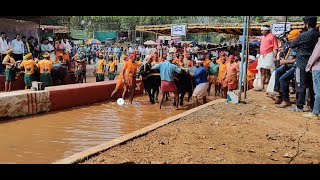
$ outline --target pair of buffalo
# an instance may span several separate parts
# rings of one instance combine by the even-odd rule
[[[195,78],[190,75],[189,73],[182,69],[181,73],[175,73],[174,82],[178,89],[179,96],[180,100],[180,106],[183,106],[184,100],[185,95],[188,93],[188,102],[190,101],[193,91],[195,87]],[[161,85],[161,81],[160,77],[159,72],[158,70],[153,70],[151,71],[150,72],[150,76],[144,80],[143,79],[144,86],[149,95],[150,101],[150,102],[154,103],[154,99],[158,99],[157,96],[159,89]],[[168,100],[168,94],[166,94],[166,100]],[[153,91],[149,91],[150,88]],[[151,75],[153,74],[158,74],[156,75]]]

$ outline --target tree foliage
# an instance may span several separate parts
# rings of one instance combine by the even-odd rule
[[[244,16],[58,16],[50,21],[53,25],[61,25],[68,26],[72,29],[85,28],[79,24],[83,19],[87,22],[91,21],[91,24],[86,26],[89,32],[98,31],[106,31],[110,30],[119,31],[134,31],[137,25],[151,25],[170,24],[187,23],[212,24],[235,23],[243,23]],[[256,23],[278,21],[284,21],[284,16],[251,16],[251,22]],[[234,36],[226,35],[220,35],[217,33],[209,33],[210,38],[209,39],[210,40],[214,42],[219,43],[226,40],[235,38]],[[302,21],[302,16],[288,16],[288,21],[294,22],[295,21]],[[203,39],[208,39],[206,35],[193,35],[189,36],[192,39],[198,38]]]
[[[162,24],[185,23],[203,23],[208,24],[208,23],[212,24],[231,23],[243,23],[243,16],[61,16],[57,16],[58,22],[66,26],[69,22],[73,26],[77,26],[80,24],[81,20],[85,20],[86,22],[90,21],[99,29],[103,29],[107,30],[111,28],[114,30],[134,30],[137,25],[157,25]],[[283,20],[284,16],[252,16],[251,19],[254,22],[260,22],[279,21]],[[288,16],[288,21],[302,21],[302,16]]]

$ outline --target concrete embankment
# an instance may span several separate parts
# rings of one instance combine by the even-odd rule
[[[117,81],[106,81],[97,83],[73,84],[60,86],[49,87],[42,91],[28,91],[24,90],[11,92],[7,93],[0,93],[0,119],[5,119],[31,115],[52,111],[61,110],[78,106],[86,105],[104,101],[109,99],[111,94],[115,87]],[[137,86],[135,91],[135,95],[143,95],[143,85],[141,80],[137,80]],[[121,97],[122,89],[113,97],[116,98]]]

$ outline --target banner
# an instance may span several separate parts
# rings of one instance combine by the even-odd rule
[[[160,40],[164,40],[162,41],[167,40],[171,40],[171,36],[158,36],[159,41]]]
[[[285,30],[284,26],[285,28],[285,23],[283,22],[279,22],[281,23],[276,23],[272,24],[272,34],[277,35],[277,36],[284,33],[284,28]],[[286,27],[286,32],[287,32],[291,31],[291,22],[287,22]]]
[[[185,36],[186,34],[186,25],[172,25],[171,28],[171,36]]]
[[[87,39],[87,31],[83,30],[79,30],[71,29],[71,37],[72,39],[85,40]]]

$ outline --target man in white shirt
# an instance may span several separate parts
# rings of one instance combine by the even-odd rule
[[[214,57],[218,57],[218,51],[216,50],[212,50],[214,51],[211,51],[212,56]]]
[[[6,40],[6,34],[3,32],[1,32],[0,41],[0,74],[3,74],[5,69],[5,65],[2,65],[2,62],[5,56],[6,56],[6,52],[9,48],[9,47]]]
[[[113,50],[113,54],[115,59],[118,60],[118,56],[117,55],[119,51],[119,49],[116,45]]]
[[[134,50],[130,45],[128,50],[129,54],[129,55],[133,53],[134,51]]]
[[[13,57],[15,61],[23,60],[24,48],[24,44],[22,40],[21,41],[21,37],[20,34],[17,34],[16,37],[16,39],[12,40],[11,45],[12,47]]]
[[[200,58],[198,56],[199,49],[198,45],[195,45],[193,48],[193,53],[194,57]]]
[[[113,49],[111,45],[108,47],[108,57],[113,51]]]
[[[7,42],[8,48],[9,49],[13,48],[11,46],[11,41],[9,36],[5,36],[7,37],[5,38]]]
[[[151,49],[148,45],[147,48],[145,50],[145,55],[146,57],[150,55],[152,51],[152,47]]]
[[[173,43],[169,49],[169,53],[172,53],[176,54],[176,47],[175,49],[174,45]]]
[[[65,46],[65,53],[67,54],[71,54],[72,50],[72,48],[71,44],[70,44],[68,39],[64,40],[66,41]]]
[[[44,39],[42,44],[41,45],[41,51],[43,55],[46,51],[47,52],[50,54],[50,58],[54,60],[56,60],[54,53],[54,49],[53,45],[49,43],[48,39],[46,39],[48,38]],[[53,57],[54,54],[54,59]]]
[[[143,46],[139,45],[137,50],[138,50],[140,58],[141,56],[142,58],[141,51],[142,47]]]
[[[141,55],[141,57],[143,60],[147,57],[145,56],[146,54],[146,50],[144,46],[143,45],[139,51]]]

